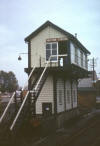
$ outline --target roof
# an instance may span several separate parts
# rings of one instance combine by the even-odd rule
[[[76,43],[80,48],[84,49],[84,51],[86,51],[89,55],[90,53],[81,43],[77,38],[70,33],[66,31],[58,26],[49,21],[46,21],[46,22],[33,32],[28,36],[25,38],[25,42],[29,42],[30,40],[31,39],[35,37],[39,32],[48,26],[50,26],[55,29],[67,36],[70,40]]]

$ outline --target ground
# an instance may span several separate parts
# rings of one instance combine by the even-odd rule
[[[94,110],[90,113],[89,113],[78,119],[74,119],[73,121],[69,121],[68,124],[67,122],[64,128],[60,129],[48,136],[41,139],[37,142],[34,143],[33,146],[64,146],[85,146],[99,146],[100,144],[100,123],[100,110]]]
[[[29,131],[24,131],[26,132],[22,134],[24,135],[21,135],[21,133],[15,137],[13,137],[13,133],[11,134],[10,132],[10,135],[8,139],[2,139],[5,141],[3,142],[1,138],[0,141],[0,146],[2,145],[3,146],[68,146],[66,145],[71,146],[99,146],[100,144],[100,124],[100,110],[98,109],[93,109],[92,111],[74,119],[69,121],[65,123],[64,127],[55,131],[55,130],[52,131],[46,135],[43,135],[42,132],[38,131],[41,129],[35,129],[34,133],[33,134],[29,134],[32,133]],[[1,131],[0,131],[1,134],[3,132]],[[32,129],[30,130],[32,131]],[[5,134],[4,135],[5,137]]]

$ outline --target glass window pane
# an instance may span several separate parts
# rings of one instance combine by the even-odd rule
[[[78,50],[79,49],[75,48],[75,63],[79,64],[78,63]]]
[[[55,42],[56,43],[52,42],[54,43],[47,43],[46,46],[46,60],[48,60],[51,55],[56,55],[50,59],[52,60],[50,61],[57,61],[57,55],[56,57],[57,53],[57,43]]]
[[[57,49],[53,50],[52,51],[52,55],[57,55]]]
[[[57,43],[53,43],[52,45],[52,49],[57,49]]]
[[[81,50],[80,54],[81,60],[81,65],[83,68],[83,52]]]
[[[51,48],[51,44],[46,44],[46,49],[50,49]]]
[[[57,57],[51,57],[51,61],[57,61]]]
[[[48,60],[51,55],[51,50],[46,50],[46,60]]]

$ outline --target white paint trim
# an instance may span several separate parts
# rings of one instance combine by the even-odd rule
[[[58,46],[58,42],[46,42],[46,46],[48,44],[52,44],[56,43],[57,45],[57,55],[54,56],[55,55],[51,55],[52,57],[54,57],[52,56],[57,57],[57,60],[53,61],[52,59],[51,62],[58,62]],[[47,62],[46,57],[46,53],[45,55],[45,62]],[[44,48],[46,49],[46,47]],[[51,48],[50,50],[52,50]],[[46,52],[46,50],[44,51]],[[52,53],[51,52],[51,54],[52,54]]]

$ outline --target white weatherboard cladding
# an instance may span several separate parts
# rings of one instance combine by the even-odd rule
[[[76,108],[77,106],[77,82],[74,81],[72,84],[72,92],[73,104],[73,108]],[[75,92],[75,94],[73,94],[73,89]],[[75,102],[74,100],[75,97]]]
[[[54,113],[54,109],[53,94],[53,80],[52,76],[48,76],[48,78],[47,78],[43,87],[37,100],[36,105],[36,114],[42,114],[42,103],[47,102],[53,103],[52,104],[52,113]]]
[[[64,110],[64,81],[62,79],[58,79],[57,82],[57,88],[56,86],[57,90],[57,113],[63,112]],[[59,96],[59,91],[62,91],[62,97],[61,95],[62,100],[62,104],[59,103],[59,98],[60,94]]]
[[[65,92],[66,104],[66,110],[68,110],[72,108],[71,93],[71,82],[67,80],[65,83]],[[67,91],[70,93],[69,96],[69,97],[68,96]],[[69,101],[68,103],[68,97],[69,98],[69,100]]]
[[[31,38],[31,67],[36,66],[36,67],[40,67],[40,56],[41,58],[41,65],[44,66],[45,66],[46,58],[46,40],[50,38],[64,38],[62,37],[66,38],[65,37],[67,38],[64,34],[49,26],[39,32],[32,40]]]

